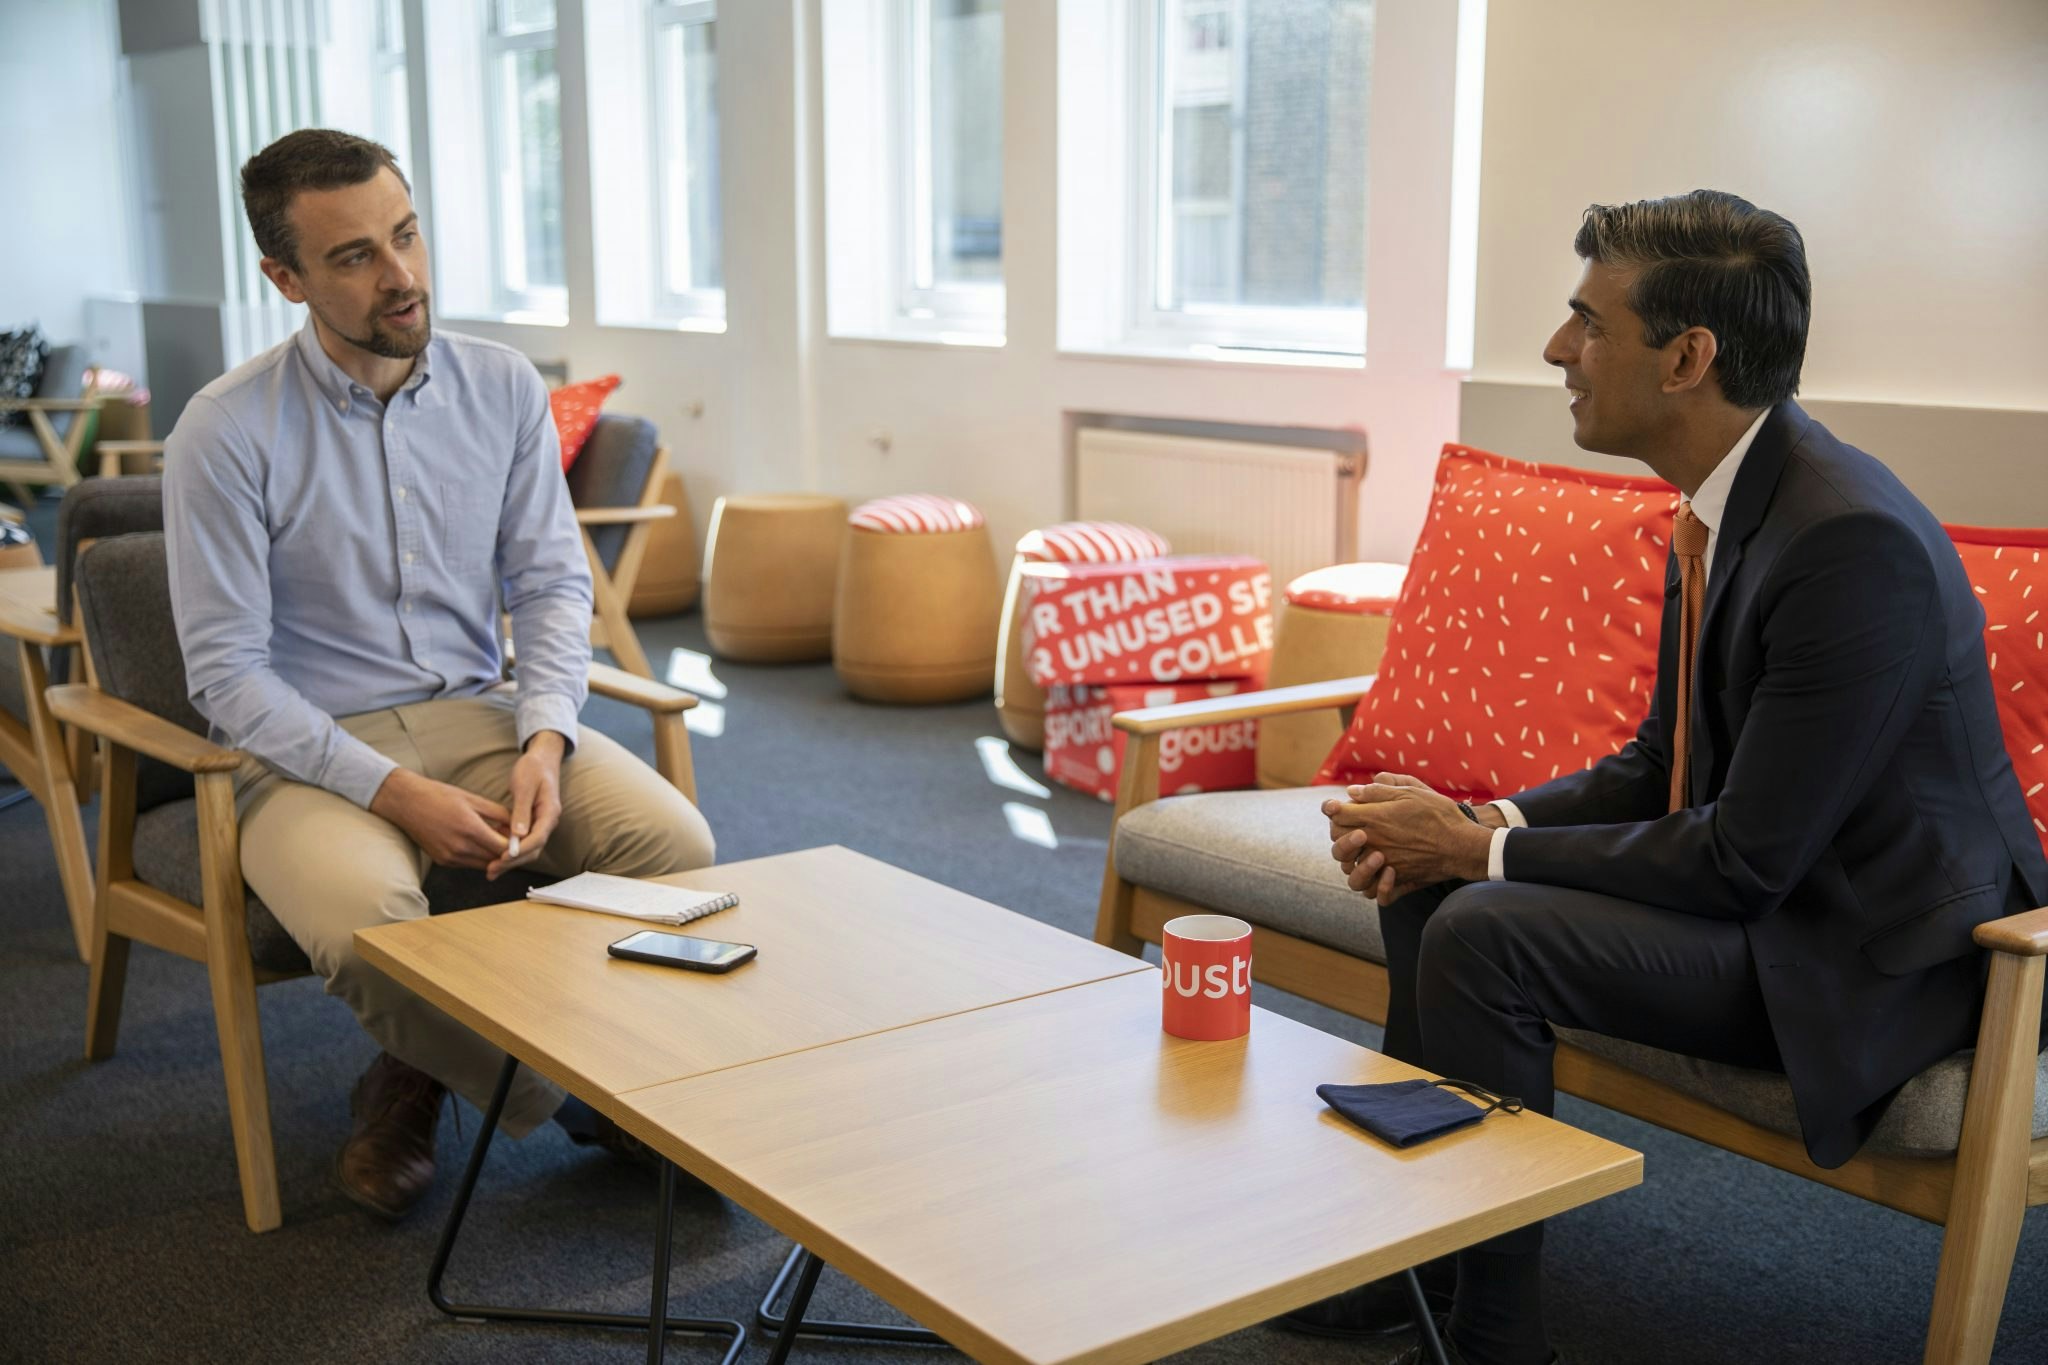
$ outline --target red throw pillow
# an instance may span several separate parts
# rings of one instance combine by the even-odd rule
[[[606,397],[621,384],[620,376],[613,374],[574,384],[565,385],[550,392],[549,403],[560,441],[563,472],[569,472],[599,419],[601,406]]]
[[[2048,548],[2048,529],[2002,529],[1950,526],[1948,530],[1986,615],[1985,643],[2003,736],[2036,829],[2048,852],[2048,652],[2043,652],[2048,633],[2048,566],[2042,551]]]
[[[1648,710],[1655,675],[1668,541],[1677,497],[1664,481],[1522,462],[1448,443],[1438,466],[1432,505],[1403,585],[1375,683],[1315,779],[1318,784],[1368,782],[1380,771],[1407,772],[1460,799],[1481,801],[1515,793],[1618,751],[1634,734]]]

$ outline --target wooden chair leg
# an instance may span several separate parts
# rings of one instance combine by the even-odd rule
[[[1129,736],[1105,862],[1103,882],[1094,941],[1134,956],[1142,956],[1144,943],[1132,930],[1134,887],[1118,875],[1115,862],[1114,826],[1126,813],[1157,799],[1160,738],[1155,733]]]
[[[586,527],[582,534],[592,578],[594,614],[603,627],[604,643],[621,669],[652,680],[655,675],[627,615],[625,604],[600,560]]]
[[[679,712],[652,714],[656,771],[694,804],[698,801],[692,754],[684,714]]]
[[[281,1224],[281,1208],[254,972],[246,935],[244,892],[231,776],[205,773],[196,779],[208,969],[247,1226],[254,1232],[270,1231]]]
[[[94,890],[90,856],[85,843],[71,760],[59,728],[42,697],[49,683],[40,649],[24,641],[17,641],[21,676],[41,773],[43,811],[50,834],[78,953],[82,961],[91,962]]]
[[[2044,959],[1994,951],[1976,1053],[1970,1081],[1924,1359],[1930,1365],[1977,1365],[1990,1359],[2026,1204]]]
[[[116,1046],[131,940],[106,933],[104,905],[96,909],[94,931],[88,949],[89,973],[88,1011],[86,1029],[86,1055],[89,1060],[105,1060],[113,1055]]]
[[[86,1057],[100,1061],[112,1056],[117,1038],[130,940],[112,930],[111,889],[132,875],[132,843],[134,830],[136,757],[132,751],[102,743],[100,768],[103,776],[97,868],[88,958],[90,969],[86,1031]]]

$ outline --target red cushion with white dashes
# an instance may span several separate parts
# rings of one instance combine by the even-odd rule
[[[2004,740],[2037,831],[2048,852],[2048,649],[2043,649],[2048,636],[2048,570],[2048,529],[1999,529],[1947,526],[1986,616],[1985,643]]]
[[[1316,778],[1316,784],[1369,782],[1378,771],[1408,772],[1463,800],[1485,800],[1518,792],[1617,751],[1633,736],[1648,708],[1654,682],[1668,543],[1677,494],[1665,482],[1513,460],[1448,443],[1438,466],[1431,508],[1395,610],[1377,680]]]
[[[875,499],[862,504],[850,514],[849,525],[876,533],[913,534],[957,532],[985,526],[984,515],[970,503],[945,496],[926,494],[904,494]]]
[[[1388,615],[1396,606],[1407,571],[1406,564],[1361,562],[1329,566],[1300,575],[1287,586],[1285,599],[1289,604],[1329,612],[1358,615]]]
[[[602,403],[621,383],[620,377],[614,374],[558,388],[550,392],[549,399],[552,416],[558,431],[564,473],[571,468],[598,422]]]
[[[1132,524],[1110,521],[1072,521],[1034,530],[1019,540],[1015,552],[1028,562],[1105,563],[1161,557],[1170,553],[1170,545],[1163,536]]]

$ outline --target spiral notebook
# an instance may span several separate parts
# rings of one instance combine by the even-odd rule
[[[587,871],[561,882],[531,889],[527,896],[536,902],[611,914],[659,924],[683,925],[738,904],[737,893],[695,890],[661,883]]]

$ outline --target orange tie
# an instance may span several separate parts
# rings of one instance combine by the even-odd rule
[[[1710,530],[1693,512],[1689,502],[1681,503],[1675,517],[1672,544],[1680,566],[1679,649],[1676,712],[1671,733],[1671,774],[1670,809],[1673,813],[1686,807],[1690,756],[1690,722],[1698,636],[1703,613],[1706,573],[1705,556]]]

